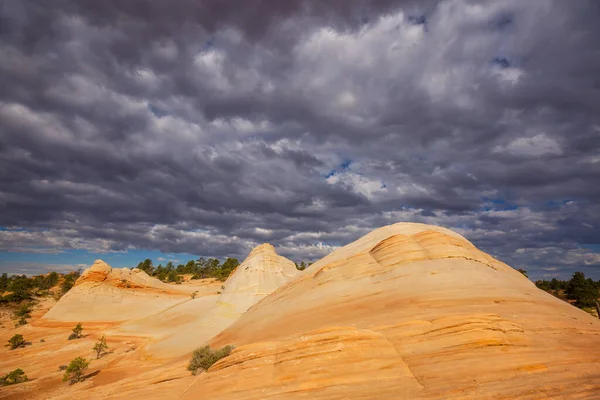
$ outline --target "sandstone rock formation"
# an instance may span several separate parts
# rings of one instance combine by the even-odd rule
[[[220,399],[283,399],[306,398],[316,399],[481,398],[590,398],[600,395],[600,321],[538,289],[523,275],[476,248],[460,235],[446,229],[426,225],[402,223],[378,229],[322,259],[251,309],[212,341],[213,346],[237,345],[232,355],[220,361],[194,383],[181,398],[192,399],[200,395]]]
[[[253,249],[248,256],[229,277],[223,286],[222,292],[213,307],[209,308],[207,312],[191,324],[179,328],[170,337],[157,343],[148,345],[146,349],[148,354],[158,358],[163,358],[190,352],[220,332],[235,321],[252,306],[271,293],[299,273],[293,262],[284,257],[277,255],[273,246],[269,244],[263,244]]]
[[[189,287],[170,285],[148,275],[140,269],[112,268],[102,260],[98,260],[84,272],[75,284],[45,316],[45,323],[50,324],[54,322],[108,322],[112,323],[145,316],[173,306],[188,299],[193,289]]]
[[[92,341],[85,338],[65,344],[69,328],[35,324],[19,328],[35,344],[11,353],[1,348],[0,367],[1,371],[23,367],[33,380],[16,388],[3,388],[0,399],[82,398],[99,399],[185,399],[208,398],[217,400],[300,399],[481,399],[600,398],[600,320],[540,290],[522,274],[481,251],[457,233],[443,228],[421,224],[401,223],[380,228],[334,252],[299,273],[291,262],[277,255],[271,245],[258,246],[228,279],[218,297],[213,286],[199,299],[177,292],[184,289],[175,285],[157,286],[135,270],[119,272],[99,265],[88,270],[73,289],[48,314],[55,318],[79,320],[96,300],[99,304],[90,320],[112,317],[121,321],[108,336],[116,353],[91,363],[97,374],[80,384],[65,387],[55,366],[89,353]],[[231,355],[215,363],[207,372],[194,377],[185,369],[192,350],[208,342],[214,347],[236,345]],[[121,322],[128,311],[124,304],[150,307],[154,312]],[[162,297],[189,299],[172,305]],[[122,288],[123,279],[139,289]],[[106,331],[92,329],[92,335],[101,336]],[[151,298],[159,295],[160,308]],[[77,300],[86,301],[87,306],[77,305]],[[111,301],[118,294],[123,300]],[[93,300],[83,300],[88,293]]]

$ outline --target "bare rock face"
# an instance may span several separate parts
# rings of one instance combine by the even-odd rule
[[[236,345],[232,355],[216,363],[207,374],[201,375],[181,398],[188,399],[204,396],[222,399],[387,399],[410,398],[437,399],[460,398],[591,398],[600,394],[600,380],[597,370],[600,365],[600,321],[539,289],[519,272],[479,250],[463,237],[447,229],[427,225],[402,223],[381,228],[325,257],[250,309],[211,341],[213,346]]]
[[[237,319],[253,305],[266,296],[270,294],[299,273],[293,262],[286,258],[278,255],[271,244],[265,243],[254,248],[243,263],[236,269],[226,282],[222,293],[218,301],[222,306],[221,315],[230,314]]]
[[[249,309],[254,305],[294,277],[299,273],[292,261],[277,254],[273,246],[269,244],[263,244],[254,248],[223,285],[222,291],[212,307],[194,323],[182,329],[177,330],[173,335],[162,341],[148,346],[146,350],[152,356],[158,358],[164,358],[192,351],[233,323]]]
[[[50,325],[54,322],[83,322],[114,323],[151,314],[181,302],[189,298],[189,289],[166,284],[138,269],[112,268],[102,260],[97,260],[90,268],[86,269],[70,291],[65,294],[55,306],[46,313],[42,322]]]

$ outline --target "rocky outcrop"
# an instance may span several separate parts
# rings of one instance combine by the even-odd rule
[[[230,344],[237,346],[231,356],[221,360],[187,390],[184,400],[199,395],[224,399],[291,399],[308,397],[312,399],[483,398],[591,398],[600,392],[597,368],[600,364],[600,321],[538,289],[520,273],[476,248],[468,240],[447,229],[419,224],[397,224],[379,229],[325,257],[251,309],[211,341],[214,347]]]
[[[97,260],[90,268],[86,269],[70,291],[65,294],[60,300],[44,317],[40,324],[58,322],[81,322],[112,323],[119,322],[134,318],[138,318],[158,312],[188,299],[191,289],[183,286],[170,285],[148,275],[140,269],[112,268],[101,260]]]

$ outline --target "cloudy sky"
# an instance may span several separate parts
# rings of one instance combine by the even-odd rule
[[[34,273],[51,269],[69,270],[102,257],[115,266],[131,266],[147,256],[158,262],[204,256],[243,258],[254,245],[267,241],[295,261],[316,259],[378,227],[401,221],[425,222],[453,228],[482,249],[517,268],[526,268],[532,278],[570,276],[576,269],[600,280],[600,2],[595,0],[415,1],[293,0],[68,1],[3,0],[0,15],[0,271]]]

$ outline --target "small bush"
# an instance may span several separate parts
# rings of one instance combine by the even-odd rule
[[[85,372],[89,365],[89,363],[86,359],[81,357],[78,357],[71,361],[65,370],[63,377],[63,381],[69,380],[71,385],[72,384],[79,382],[83,380],[83,376]]]
[[[28,322],[26,318],[25,317],[21,317],[16,324],[16,327],[26,325]]]
[[[46,342],[45,339],[43,339],[43,338],[39,341],[43,343],[44,342]]]
[[[98,359],[107,352],[108,348],[105,335],[103,335],[99,341],[95,343],[94,347],[91,349],[96,352],[97,356],[97,360]]]
[[[12,350],[16,349],[20,347],[24,347],[26,344],[26,342],[21,334],[15,334],[12,338],[8,340],[8,345],[5,346],[8,346]]]
[[[23,319],[26,318],[30,318],[31,316],[31,312],[33,307],[33,303],[25,303],[20,306],[20,307],[15,313],[15,317]]]
[[[216,362],[221,359],[228,356],[234,348],[233,346],[226,346],[216,350],[211,350],[208,345],[194,351],[191,359],[187,369],[193,373],[194,375],[198,373],[198,370],[202,370],[206,371]]]
[[[78,323],[72,332],[68,338],[68,340],[72,340],[81,338],[82,336],[82,334],[83,328],[81,323]]]
[[[6,386],[21,383],[28,381],[28,377],[25,375],[24,371],[20,369],[16,369],[0,378],[0,386]]]
[[[65,371],[67,369],[67,365],[60,365],[59,367],[59,371]]]

